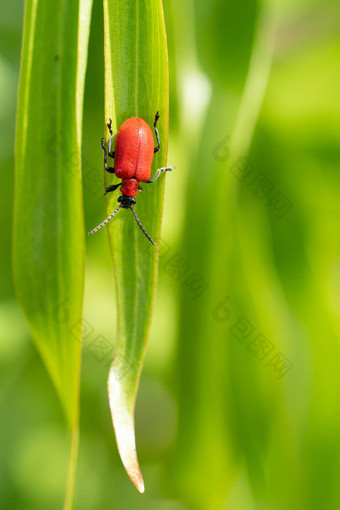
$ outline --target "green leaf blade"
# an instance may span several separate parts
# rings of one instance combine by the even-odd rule
[[[52,4],[38,0],[27,0],[25,16],[20,81],[19,85],[16,134],[15,195],[13,234],[13,268],[16,291],[30,327],[32,336],[48,370],[58,393],[73,437],[72,441],[68,491],[65,502],[65,508],[71,508],[75,471],[75,460],[77,455],[79,410],[79,387],[81,348],[81,325],[84,278],[84,228],[80,160],[82,110],[88,39],[92,0],[59,0]]]
[[[134,424],[134,406],[150,323],[157,276],[157,249],[151,245],[139,229],[130,211],[121,210],[108,226],[109,241],[115,275],[118,310],[118,330],[116,352],[110,372],[108,386],[111,411],[119,451],[124,465],[131,479],[138,489],[143,492],[144,486],[136,455]],[[129,2],[110,2],[104,0],[105,51],[105,120],[112,118],[114,135],[124,120],[132,116],[142,117],[151,127],[157,110],[161,113],[158,125],[161,142],[161,151],[155,155],[152,170],[152,176],[157,169],[166,165],[168,121],[168,71],[166,42],[162,6],[160,0],[138,1],[136,5]],[[156,241],[159,237],[164,185],[164,174],[153,185],[145,184],[134,209],[148,234]],[[107,212],[108,216],[117,206],[117,194],[112,193],[107,199]]]

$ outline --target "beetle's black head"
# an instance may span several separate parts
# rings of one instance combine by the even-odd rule
[[[133,205],[136,204],[136,201],[134,197],[130,197],[125,195],[122,195],[118,197],[118,201],[121,205],[122,208],[129,208]]]

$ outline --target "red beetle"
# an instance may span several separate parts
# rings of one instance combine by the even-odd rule
[[[136,202],[135,197],[141,189],[140,182],[153,183],[159,176],[161,172],[173,170],[173,167],[166,167],[158,169],[153,179],[150,179],[151,175],[151,167],[154,154],[160,150],[160,141],[158,131],[156,126],[159,118],[159,111],[155,116],[153,126],[157,141],[157,145],[155,148],[153,134],[149,126],[142,118],[132,117],[124,121],[118,130],[115,147],[115,151],[111,151],[113,136],[111,119],[107,125],[110,133],[108,153],[105,147],[103,137],[100,143],[104,153],[104,165],[106,170],[111,173],[122,179],[122,183],[111,185],[106,188],[106,193],[114,191],[120,186],[122,195],[118,197],[119,206],[112,214],[88,234],[91,235],[99,230],[111,220],[120,208],[131,209],[137,223],[144,234],[154,246],[154,242],[144,229],[139,220],[132,206]],[[107,155],[115,159],[114,168],[107,165]]]

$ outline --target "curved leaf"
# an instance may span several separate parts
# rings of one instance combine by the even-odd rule
[[[92,0],[57,0],[51,3],[40,0],[27,0],[26,7],[17,116],[13,248],[13,265],[16,290],[30,327],[31,333],[56,387],[73,434],[69,476],[69,488],[64,508],[71,508],[78,440],[80,359],[81,353],[81,325],[83,290],[84,256],[84,236],[80,164],[82,108],[91,4]]]
[[[136,456],[134,422],[134,406],[150,323],[157,273],[157,251],[142,234],[129,211],[121,210],[108,225],[109,240],[115,276],[118,306],[118,333],[115,356],[110,371],[108,383],[109,399],[119,452],[128,474],[139,491],[144,492],[144,484]],[[142,117],[151,126],[157,111],[161,113],[158,125],[161,142],[161,151],[154,156],[153,172],[166,164],[168,117],[168,73],[165,31],[161,0],[140,0],[135,3],[126,0],[104,1],[105,49],[105,121],[112,117],[114,134],[125,119],[132,116]],[[136,212],[148,234],[156,241],[159,237],[163,195],[164,175],[151,185],[145,184],[136,206]],[[117,192],[108,195],[107,215],[117,207]],[[110,176],[105,184],[111,184],[112,180]]]

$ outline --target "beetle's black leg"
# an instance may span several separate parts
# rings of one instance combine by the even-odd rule
[[[165,167],[158,169],[156,173],[154,178],[144,182],[148,183],[152,183],[155,182],[158,177],[160,176],[161,172],[171,171],[176,167]]]
[[[157,153],[160,149],[160,140],[158,131],[156,126],[160,115],[159,116],[159,112],[157,111],[153,125],[158,145],[154,149],[154,153]]]
[[[116,157],[115,156],[115,151],[111,151],[111,146],[114,135],[113,134],[111,126],[112,124],[112,120],[110,117],[109,122],[107,125],[108,128],[110,133],[109,144],[109,148],[108,155],[112,158]]]
[[[107,153],[104,142],[104,138],[102,138],[101,141],[101,146],[103,150],[104,154],[104,166],[106,170],[110,173],[114,173],[114,168],[112,167],[108,167],[107,162]]]
[[[115,191],[118,187],[122,185],[122,183],[118,183],[120,184],[116,184],[108,186],[105,191],[105,195],[110,192],[111,192]]]

